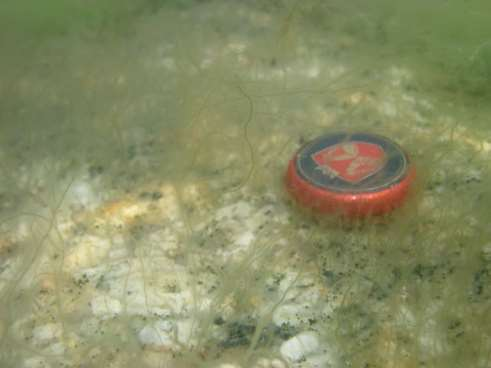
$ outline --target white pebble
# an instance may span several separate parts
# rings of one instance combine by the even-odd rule
[[[271,368],[286,368],[286,364],[279,359],[273,359],[271,362]]]
[[[111,318],[119,314],[122,310],[122,306],[120,301],[105,295],[97,295],[91,300],[90,305],[93,314],[103,319]]]
[[[54,323],[50,323],[48,324],[47,324],[35,327],[32,332],[33,338],[33,339],[38,340],[51,340],[55,338],[59,338],[61,336],[62,332],[62,328],[61,324]]]
[[[486,243],[482,248],[482,254],[483,258],[487,261],[491,261],[491,243]]]
[[[303,359],[307,356],[315,352],[319,349],[319,342],[317,334],[313,332],[303,332],[285,341],[281,346],[280,351],[282,356],[286,359],[293,362],[297,362]]]
[[[51,368],[51,365],[47,362],[47,358],[41,357],[29,357],[31,358],[26,358],[23,362],[21,366],[23,368]]]
[[[79,180],[72,183],[68,192],[65,199],[69,202],[75,205],[90,209],[94,208],[99,204],[100,200],[96,192],[89,182],[83,180]]]
[[[162,348],[171,348],[175,345],[172,339],[172,334],[173,326],[170,321],[157,321],[156,323],[146,326],[139,332],[138,337],[139,341],[144,345]]]
[[[68,250],[64,260],[64,268],[66,272],[72,273],[89,267],[93,267],[99,264],[107,255],[113,244],[108,239],[96,236],[88,235],[76,239],[76,244]]]
[[[280,359],[276,359],[260,358],[256,363],[254,367],[255,368],[286,368],[286,365]]]
[[[235,239],[235,244],[239,247],[246,247],[250,245],[254,240],[255,238],[255,234],[251,231],[245,231],[245,232],[238,234]]]
[[[194,345],[193,337],[194,331],[196,327],[196,323],[193,322],[193,320],[187,319],[185,320],[179,320],[177,323],[177,338],[180,343],[184,345],[189,347]]]
[[[228,363],[224,363],[220,364],[217,368],[241,368],[241,366],[236,364]]]

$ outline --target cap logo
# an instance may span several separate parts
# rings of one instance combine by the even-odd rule
[[[311,155],[312,159],[317,165],[317,169],[322,171],[324,175],[331,177],[337,177],[353,184],[357,183],[365,179],[381,170],[386,162],[386,156],[384,150],[378,145],[371,143],[356,141],[349,141],[336,144],[325,148]]]

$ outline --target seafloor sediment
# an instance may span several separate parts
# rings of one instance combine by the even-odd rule
[[[5,168],[0,245],[1,338],[0,361],[4,367],[218,367],[222,368],[341,367],[448,367],[457,362],[489,367],[491,344],[489,317],[490,246],[483,205],[488,201],[490,133],[464,125],[461,117],[479,116],[479,112],[455,109],[419,86],[417,71],[397,61],[365,67],[352,59],[361,41],[354,35],[338,31],[321,38],[321,31],[300,21],[285,23],[289,15],[244,5],[213,2],[190,8],[164,9],[141,20],[127,38],[65,36],[40,46],[34,61],[1,90],[6,107],[3,116],[4,144],[0,151]],[[419,176],[406,208],[382,221],[350,224],[320,221],[298,211],[284,192],[282,180],[288,160],[303,142],[327,130],[361,130],[387,134],[408,150]],[[233,9],[237,19],[223,16]]]

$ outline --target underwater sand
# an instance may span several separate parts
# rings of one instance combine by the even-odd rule
[[[485,91],[475,92],[480,82],[473,79],[459,93],[452,78],[444,82],[433,65],[409,61],[393,47],[382,44],[374,14],[333,2],[316,9],[317,3],[212,1],[160,6],[120,25],[52,35],[39,42],[6,43],[12,52],[2,62],[0,128],[1,187],[0,282],[0,367],[166,367],[262,368],[383,367],[491,367],[491,201],[489,161],[491,137]],[[332,130],[369,131],[389,136],[408,150],[419,177],[407,205],[388,219],[349,224],[315,219],[297,210],[283,190],[283,176],[289,159],[305,141]],[[353,29],[348,14],[367,21],[367,28]],[[329,28],[319,21],[319,9],[331,15]]]

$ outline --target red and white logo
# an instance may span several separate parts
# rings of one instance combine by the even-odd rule
[[[354,184],[376,173],[382,169],[386,161],[386,156],[384,150],[378,145],[371,143],[356,141],[350,141],[337,144],[323,149],[315,153],[311,156],[323,173],[331,177],[337,177]]]

